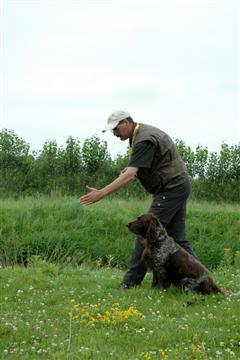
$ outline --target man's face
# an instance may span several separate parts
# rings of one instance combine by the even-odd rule
[[[131,130],[129,126],[130,125],[128,121],[127,120],[123,120],[119,122],[119,123],[112,131],[114,135],[115,136],[119,138],[123,141],[129,139],[131,135]]]

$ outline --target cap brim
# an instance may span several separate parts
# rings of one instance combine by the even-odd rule
[[[102,130],[102,132],[111,131],[112,130],[117,126],[119,122],[117,124],[113,124],[106,126],[106,128]]]
[[[107,128],[101,131],[104,132],[109,131],[114,129]]]

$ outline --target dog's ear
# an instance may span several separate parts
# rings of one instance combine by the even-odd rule
[[[148,229],[146,235],[147,240],[152,244],[154,243],[156,234],[156,228],[158,223],[158,219],[154,216],[151,216],[150,220],[149,221]]]
[[[159,220],[158,219],[154,214],[150,213],[152,221],[156,224],[154,225],[158,225],[159,224]]]

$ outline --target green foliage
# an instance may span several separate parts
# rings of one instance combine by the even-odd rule
[[[230,182],[222,181],[213,181],[209,179],[195,179],[191,181],[192,189],[191,198],[195,200],[199,200],[199,199],[212,202],[219,203],[225,202],[229,203],[230,202],[234,203],[239,204],[240,200],[240,181],[235,180]]]
[[[0,133],[0,193],[3,192],[3,194],[8,192],[18,194],[27,188],[29,184],[29,175],[31,167],[33,163],[34,159],[29,153],[29,145],[23,139],[19,137],[11,130],[3,129]]]
[[[195,176],[195,165],[194,163],[195,159],[195,155],[194,153],[189,146],[186,145],[182,140],[176,139],[175,142],[177,148],[179,153],[186,165],[190,176],[193,177]]]
[[[208,155],[208,149],[201,146],[197,146],[195,155],[194,168],[194,176],[195,176],[201,179],[204,178],[205,178],[206,170]]]
[[[59,159],[59,152],[57,142],[54,140],[49,140],[44,143],[42,152],[41,153],[38,159],[40,163],[41,171],[42,171],[44,176],[48,175],[49,177],[53,176],[57,174],[58,163]]]
[[[82,150],[82,157],[85,170],[88,174],[92,174],[98,171],[98,170],[104,161],[107,160],[109,156],[107,150],[107,142],[105,141],[100,141],[100,139],[96,136],[94,136],[89,139],[85,139]]]
[[[1,166],[8,167],[12,165],[18,160],[25,156],[28,156],[29,152],[29,144],[28,144],[21,138],[17,136],[14,132],[14,131],[6,129],[3,129],[1,133],[0,134],[0,162]]]
[[[177,139],[176,141],[176,145],[180,154],[185,162],[191,177],[192,189],[192,198],[210,201],[220,202],[224,201],[229,202],[233,202],[240,203],[240,144],[229,146],[223,142],[219,155],[215,152],[209,153],[207,148],[201,146],[197,146],[195,153],[182,141]]]
[[[62,157],[63,161],[64,174],[73,176],[75,174],[79,173],[81,170],[81,165],[82,167],[81,160],[82,162],[80,144],[79,140],[72,138],[74,137],[69,137],[66,142],[66,146],[65,150],[62,150],[61,159]]]
[[[55,140],[48,140],[43,144],[43,149],[37,152],[31,152],[28,144],[11,130],[4,129],[0,134],[0,197],[14,196],[18,197],[24,195],[61,193],[63,195],[78,195],[84,193],[86,185],[98,188],[103,187],[114,180],[128,164],[128,155],[117,155],[113,160],[108,152],[107,143],[96,136],[86,139],[81,148],[79,140],[72,137],[67,138],[65,147],[59,147]],[[223,143],[219,154],[215,152],[211,153],[208,149],[199,145],[194,151],[181,140],[176,139],[176,144],[179,152],[186,164],[191,178],[194,198],[215,201],[240,202],[240,143],[230,146]],[[146,193],[136,180],[118,193],[125,198],[131,197],[142,198],[146,197]]]

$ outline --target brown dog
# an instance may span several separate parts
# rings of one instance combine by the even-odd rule
[[[142,257],[142,260],[146,262],[147,266],[153,270],[153,286],[165,289],[169,287],[172,284],[186,291],[195,291],[203,294],[220,293],[226,294],[226,292],[217,286],[206,267],[202,264],[193,256],[176,243],[173,238],[169,237],[164,227],[153,214],[149,213],[138,217],[136,221],[131,222],[127,225],[129,230],[134,233],[143,237],[143,243],[144,249]]]

